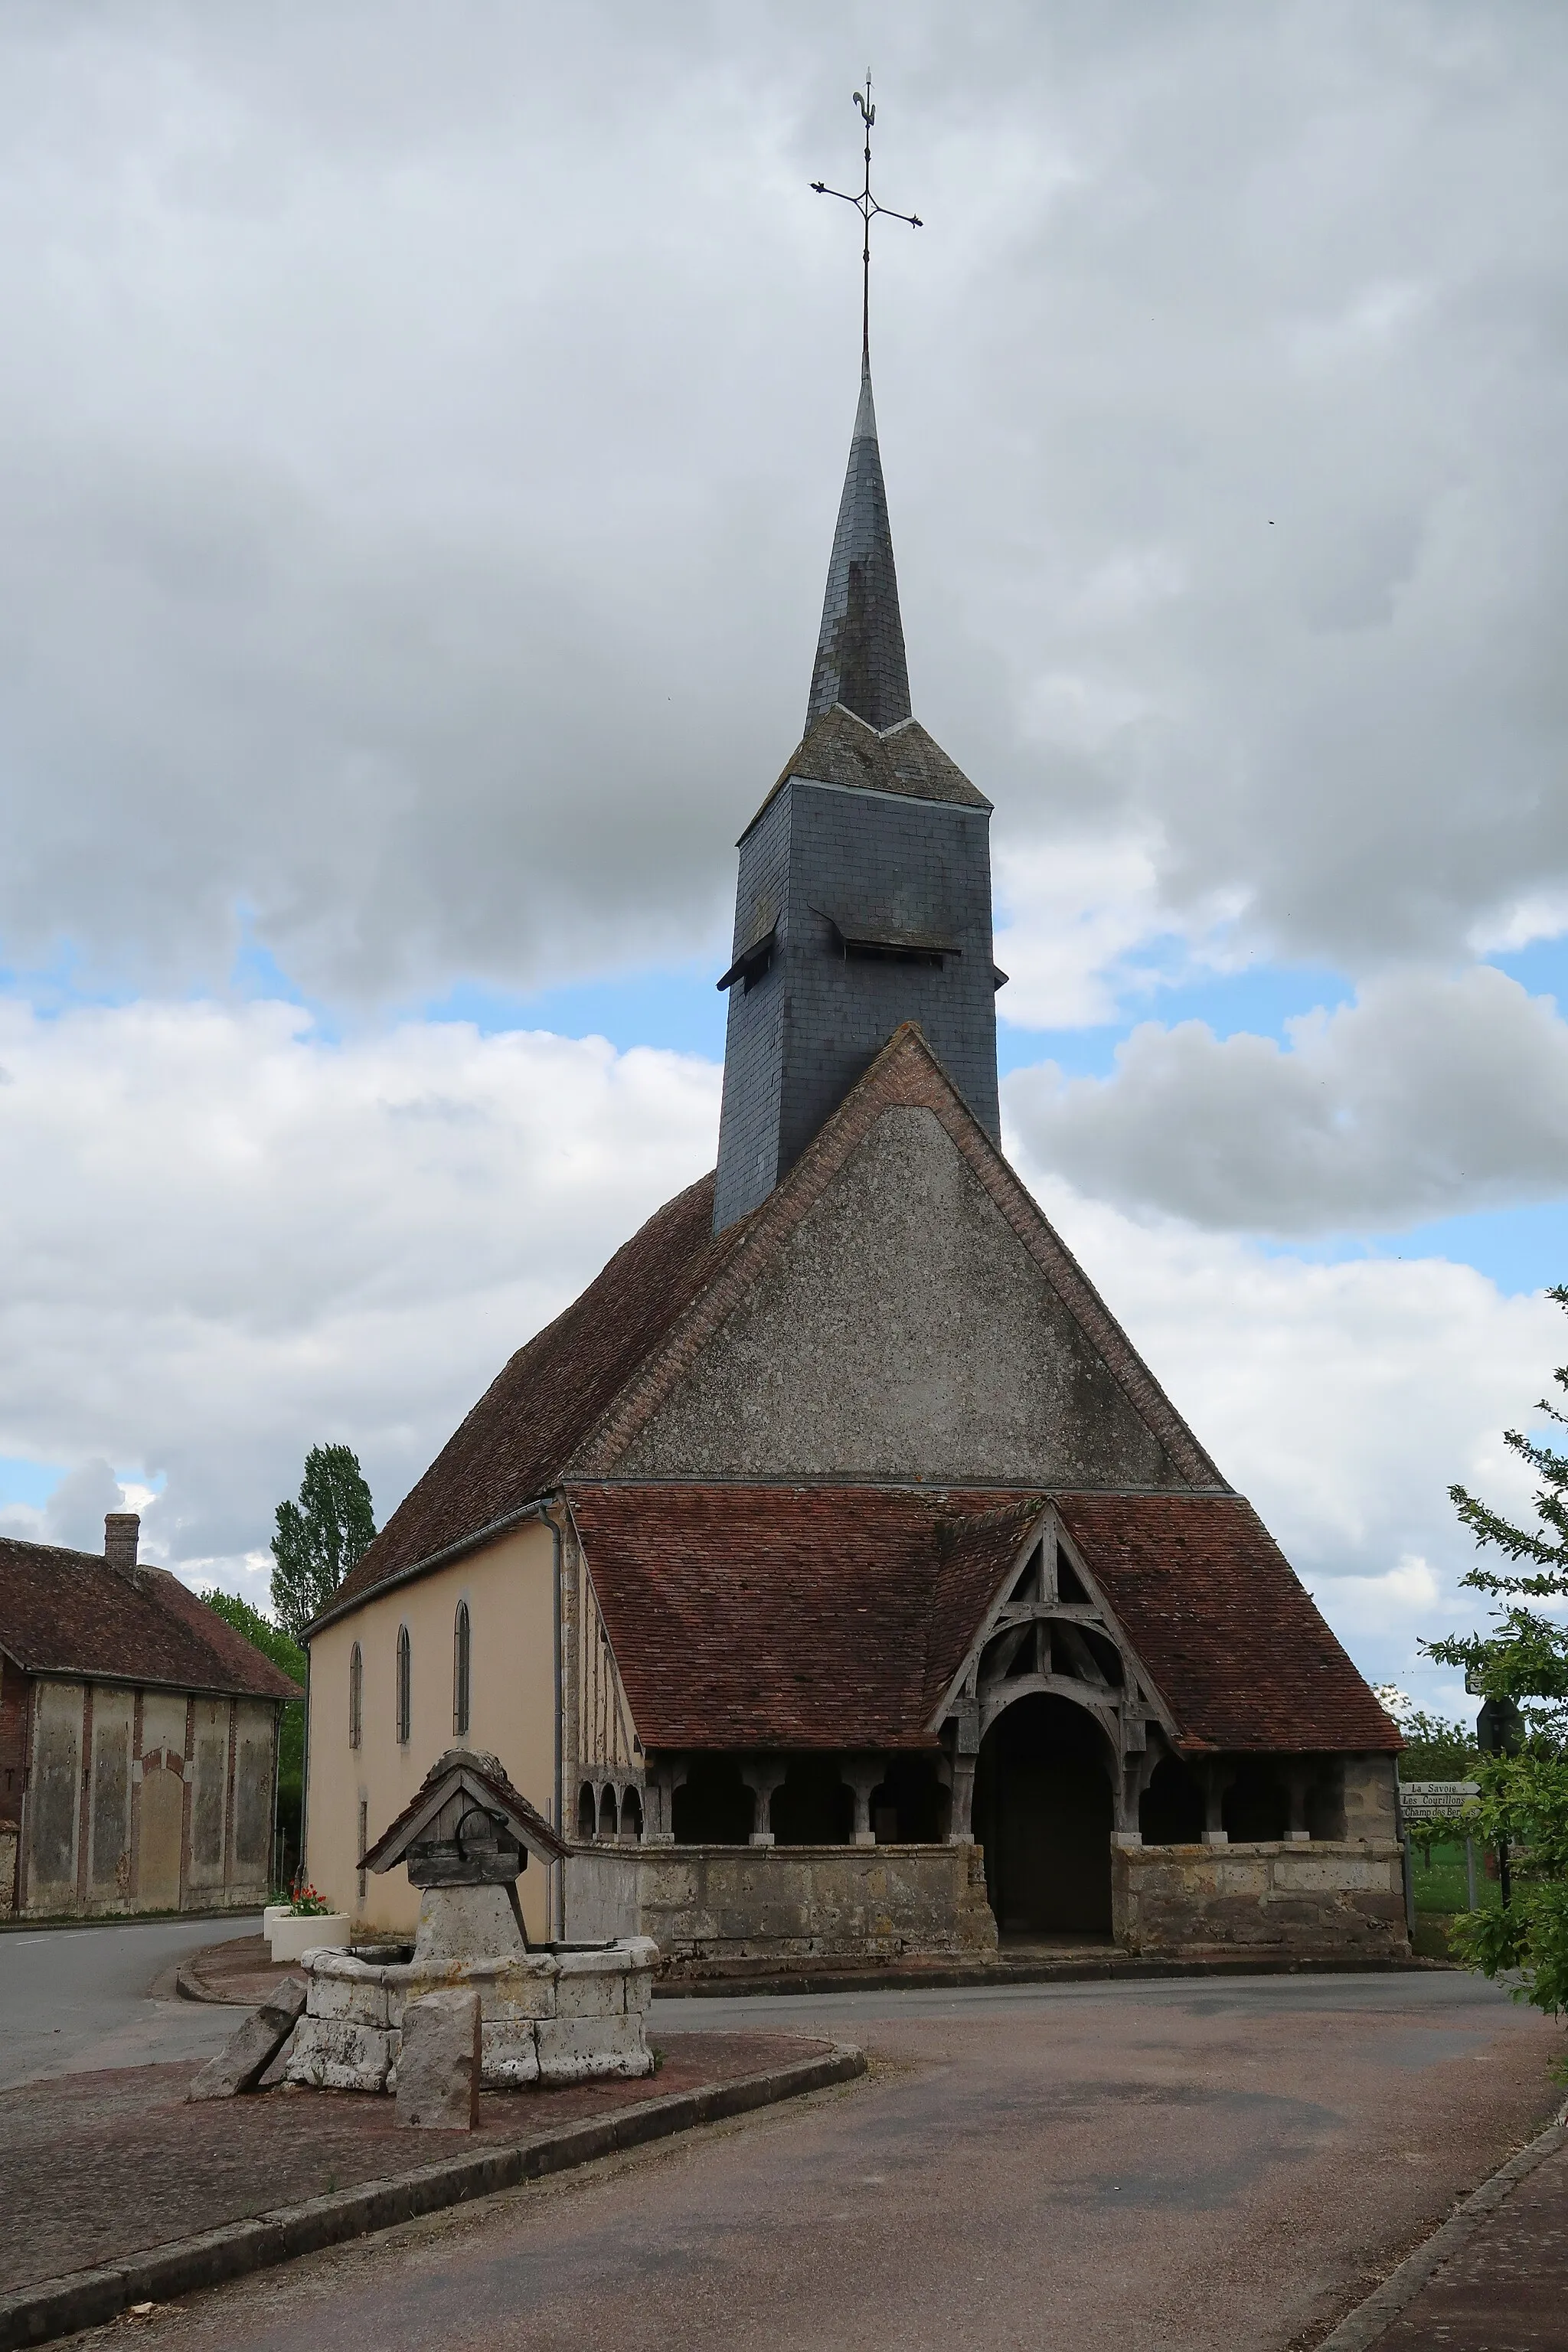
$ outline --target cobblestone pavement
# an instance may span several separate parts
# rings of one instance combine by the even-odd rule
[[[277,2091],[231,2101],[185,2105],[190,2064],[75,2074],[0,2095],[0,2292],[100,2264],[226,2223],[497,2142],[517,2140],[586,2116],[813,2054],[821,2042],[753,2032],[651,2037],[665,2057],[658,2074],[637,2083],[614,2079],[532,2093],[483,2095],[479,2126],[474,2134],[398,2129],[393,2100],[360,2095]]]
[[[1556,2107],[1547,2068],[1562,2031],[1473,1979],[1441,1975],[1310,1978],[682,2004],[682,2027],[719,2010],[732,2031],[763,2009],[771,2021],[866,2043],[876,2062],[871,2080],[322,2254],[156,2312],[139,2331],[157,2352],[1035,2352],[1055,2344],[1090,2352],[1279,2352],[1315,2342]]]
[[[1486,2221],[1464,2250],[1436,2274],[1379,2339],[1378,2352],[1562,2352],[1568,2344],[1568,2150],[1562,2150],[1521,2182],[1500,2210]]]

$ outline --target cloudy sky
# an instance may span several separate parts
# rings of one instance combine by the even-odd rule
[[[1568,811],[1563,616],[1568,564],[1568,17],[1550,6],[977,0],[977,5],[406,4],[16,5],[0,14],[0,1525],[88,1543],[120,1495],[142,1506],[151,1551],[262,1599],[272,1511],[317,1438],[356,1445],[384,1517],[507,1354],[567,1299],[642,1215],[712,1160],[734,837],[797,738],[857,383],[857,224],[806,184],[858,169],[851,84],[872,63],[883,197],[927,224],[882,229],[874,327],[878,392],[917,713],[994,801],[1005,1122],[1017,1162],[1223,1466],[1258,1503],[1363,1664],[1433,1701],[1458,1696],[1414,1651],[1460,1617],[1451,1478],[1522,1501],[1500,1443],[1568,1351],[1543,1285],[1568,1277]]]

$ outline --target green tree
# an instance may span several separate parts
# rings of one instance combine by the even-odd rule
[[[354,1452],[346,1445],[312,1446],[308,1454],[298,1501],[279,1504],[271,1547],[275,1563],[271,1580],[271,1602],[277,1622],[298,1641],[305,1627],[327,1606],[344,1577],[367,1549],[376,1532],[372,1497]]]
[[[1504,1442],[1537,1475],[1536,1527],[1518,1526],[1458,1485],[1449,1490],[1461,1521],[1472,1530],[1479,1549],[1501,1553],[1507,1567],[1474,1566],[1462,1581],[1495,1602],[1490,1631],[1422,1644],[1437,1663],[1465,1668],[1468,1686],[1504,1714],[1516,1707],[1521,1737],[1506,1744],[1516,1752],[1485,1754],[1472,1774],[1481,1785],[1478,1819],[1465,1824],[1510,1861],[1509,1899],[1500,1911],[1464,1914],[1455,1926],[1454,1946],[1485,1974],[1521,1969],[1527,1998],[1551,2014],[1568,2009],[1568,1623],[1542,1607],[1568,1601],[1568,1453],[1510,1430]],[[1552,1429],[1568,1429],[1568,1411],[1544,1399],[1537,1407]],[[1568,1396],[1568,1365],[1552,1375],[1561,1396]],[[1548,1296],[1568,1310],[1568,1284],[1552,1288]]]
[[[283,1853],[274,1857],[275,1875],[280,1885],[286,1884],[300,1853],[303,1801],[304,1703],[303,1698],[284,1704],[279,1736],[278,1801],[278,1824]],[[286,1631],[237,1595],[214,1589],[200,1596],[208,1607],[302,1688],[306,1678],[306,1654]]]

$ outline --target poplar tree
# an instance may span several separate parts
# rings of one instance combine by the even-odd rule
[[[295,1640],[329,1602],[351,1569],[364,1553],[376,1534],[372,1496],[355,1454],[348,1445],[313,1446],[308,1454],[298,1501],[279,1504],[271,1549],[274,1559],[270,1591],[275,1621]]]
[[[1481,1789],[1478,1819],[1467,1816],[1464,1828],[1495,1848],[1509,1864],[1509,1898],[1500,1910],[1462,1914],[1452,1937],[1458,1953],[1489,1976],[1518,1969],[1527,1998],[1551,2014],[1568,2009],[1568,1622],[1557,1612],[1568,1600],[1568,1457],[1553,1433],[1568,1429],[1568,1365],[1553,1373],[1559,1402],[1538,1402],[1548,1428],[1540,1442],[1517,1430],[1505,1431],[1505,1443],[1536,1476],[1535,1527],[1518,1525],[1458,1484],[1448,1490],[1462,1522],[1471,1529],[1479,1549],[1500,1554],[1507,1566],[1475,1565],[1461,1581],[1494,1601],[1490,1630],[1421,1644],[1439,1664],[1464,1668],[1468,1690],[1492,1704],[1482,1712],[1504,1731],[1474,1769]],[[1547,1294],[1568,1310],[1568,1284]]]

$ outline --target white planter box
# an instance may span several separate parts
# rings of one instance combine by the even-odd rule
[[[275,1922],[288,1915],[289,1906],[286,1905],[275,1905],[265,1907],[263,1914],[263,1934],[269,1944]]]
[[[267,1930],[273,1962],[297,1961],[306,1951],[317,1948],[334,1948],[347,1944],[351,1925],[349,1915],[337,1914],[301,1916],[285,1914],[270,1920]]]

